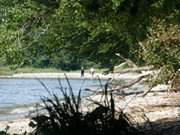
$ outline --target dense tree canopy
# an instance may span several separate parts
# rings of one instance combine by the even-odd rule
[[[180,67],[180,37],[179,33],[180,27],[180,0],[36,0],[0,0],[1,11],[0,22],[0,45],[1,43],[0,52],[2,57],[6,59],[6,63],[20,66],[29,65],[44,67],[51,66],[64,69],[78,69],[81,65],[88,66],[92,61],[103,67],[111,67],[122,62],[126,57],[137,64],[144,64],[153,65],[157,68],[164,67],[169,71],[174,72]],[[121,57],[117,56],[118,53]]]

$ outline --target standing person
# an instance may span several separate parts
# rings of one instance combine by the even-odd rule
[[[84,77],[84,67],[81,67],[81,77]]]
[[[91,68],[90,70],[90,74],[92,75],[93,78],[95,72],[94,68]]]

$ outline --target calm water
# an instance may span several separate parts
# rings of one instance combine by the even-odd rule
[[[38,80],[34,79],[0,79],[0,120],[4,120],[18,118],[23,117],[28,114],[29,111],[34,110],[33,104],[41,102],[41,98],[50,96],[48,93]],[[82,90],[86,89],[84,88],[89,88],[98,89],[100,86],[100,82],[96,80],[89,80],[73,79],[69,79],[70,83],[73,89],[75,95],[77,95],[79,91],[80,87]],[[41,81],[45,84],[50,92],[53,93],[57,94],[61,99],[62,95],[59,88],[60,87],[59,83],[57,79],[42,79]],[[64,88],[68,88],[68,85],[66,80],[62,79],[61,82]],[[86,96],[88,94],[87,92],[83,91],[82,92],[82,96]],[[102,81],[103,84],[106,81]]]
[[[39,102],[42,97],[48,97],[49,95],[48,93],[38,80],[32,79],[0,79],[0,107],[9,107],[26,104],[30,104],[34,103]],[[79,91],[80,87],[82,89],[96,87],[100,84],[99,81],[95,80],[83,80],[71,79],[73,80],[69,80],[75,94],[77,95]],[[41,80],[47,87],[50,92],[53,93],[57,94],[61,97],[62,95],[59,88],[60,87],[59,83],[57,79],[45,79]],[[66,80],[61,80],[61,82],[64,88],[68,88],[68,85]],[[82,95],[86,95],[88,93],[82,92]]]
[[[36,104],[34,103],[40,103],[42,97],[51,97],[39,81],[35,79],[0,79],[0,120],[5,120],[18,118],[26,116],[30,113],[29,112],[35,109],[34,105]],[[84,91],[83,91],[85,88],[98,89],[100,88],[100,82],[97,80],[89,80],[73,79],[69,79],[70,83],[73,89],[75,95],[77,95],[79,91],[80,87],[82,89],[82,96],[86,96],[88,93]],[[56,94],[57,94],[61,99],[62,95],[59,88],[60,87],[59,83],[57,79],[42,79],[41,81],[45,84],[50,92]],[[129,89],[125,89],[124,92],[125,94],[129,94],[133,92],[140,92],[144,89],[144,85],[140,84],[135,85]],[[61,81],[63,88],[68,88],[68,85],[66,80],[62,79]],[[106,81],[102,81],[102,84],[105,84]]]

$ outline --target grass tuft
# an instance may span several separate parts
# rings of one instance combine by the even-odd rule
[[[60,80],[59,79],[60,90],[63,95],[64,99],[65,100],[61,101],[60,100],[57,95],[53,94],[52,98],[43,98],[42,101],[44,105],[45,110],[47,111],[47,114],[40,114],[32,118],[30,125],[34,128],[34,131],[29,135],[86,135],[139,135],[141,134],[139,130],[135,128],[131,122],[131,121],[127,115],[122,112],[117,112],[115,109],[115,105],[112,93],[110,95],[110,99],[109,101],[107,97],[102,103],[98,103],[97,107],[93,110],[86,113],[82,111],[81,104],[81,89],[79,92],[78,96],[74,96],[73,90],[67,77],[68,76],[65,76],[69,87],[68,89],[63,88]],[[105,96],[108,96],[107,90],[105,87]]]

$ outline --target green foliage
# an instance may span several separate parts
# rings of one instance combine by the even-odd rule
[[[12,2],[3,0],[1,0],[1,4],[0,29],[0,54],[4,56],[7,60],[7,63],[17,66],[30,65],[37,67],[54,67],[68,70],[73,69],[77,69],[81,67],[81,65],[88,66],[93,62],[103,67],[113,68],[114,65],[117,65],[124,61],[123,57],[129,59],[137,64],[145,64],[154,65],[155,69],[162,66],[169,67],[173,72],[179,68],[179,41],[172,38],[175,34],[176,39],[179,39],[180,8],[180,4],[179,0],[147,0],[79,0],[44,0],[46,1],[38,0],[19,1],[13,0]],[[122,57],[117,57],[116,54],[120,54]]]
[[[180,43],[179,36],[180,38],[180,27],[177,25],[170,25],[170,26],[163,28],[157,32],[152,34],[145,42],[143,50],[143,55],[145,60],[151,64],[160,67],[164,65],[172,65],[173,69],[176,70],[177,70],[180,65]],[[162,25],[161,26],[162,28]],[[165,31],[167,32],[164,32]]]
[[[151,32],[151,36],[145,41],[144,41],[143,45],[141,44],[143,50],[142,51],[142,56],[145,61],[150,65],[154,65],[157,68],[162,69],[161,74],[158,75],[161,77],[158,77],[157,81],[159,80],[168,82],[167,81],[170,79],[172,73],[175,73],[180,67],[180,33],[180,27],[177,25],[173,25],[165,26],[161,24],[161,25],[158,26],[159,30],[154,32],[154,31]]]

